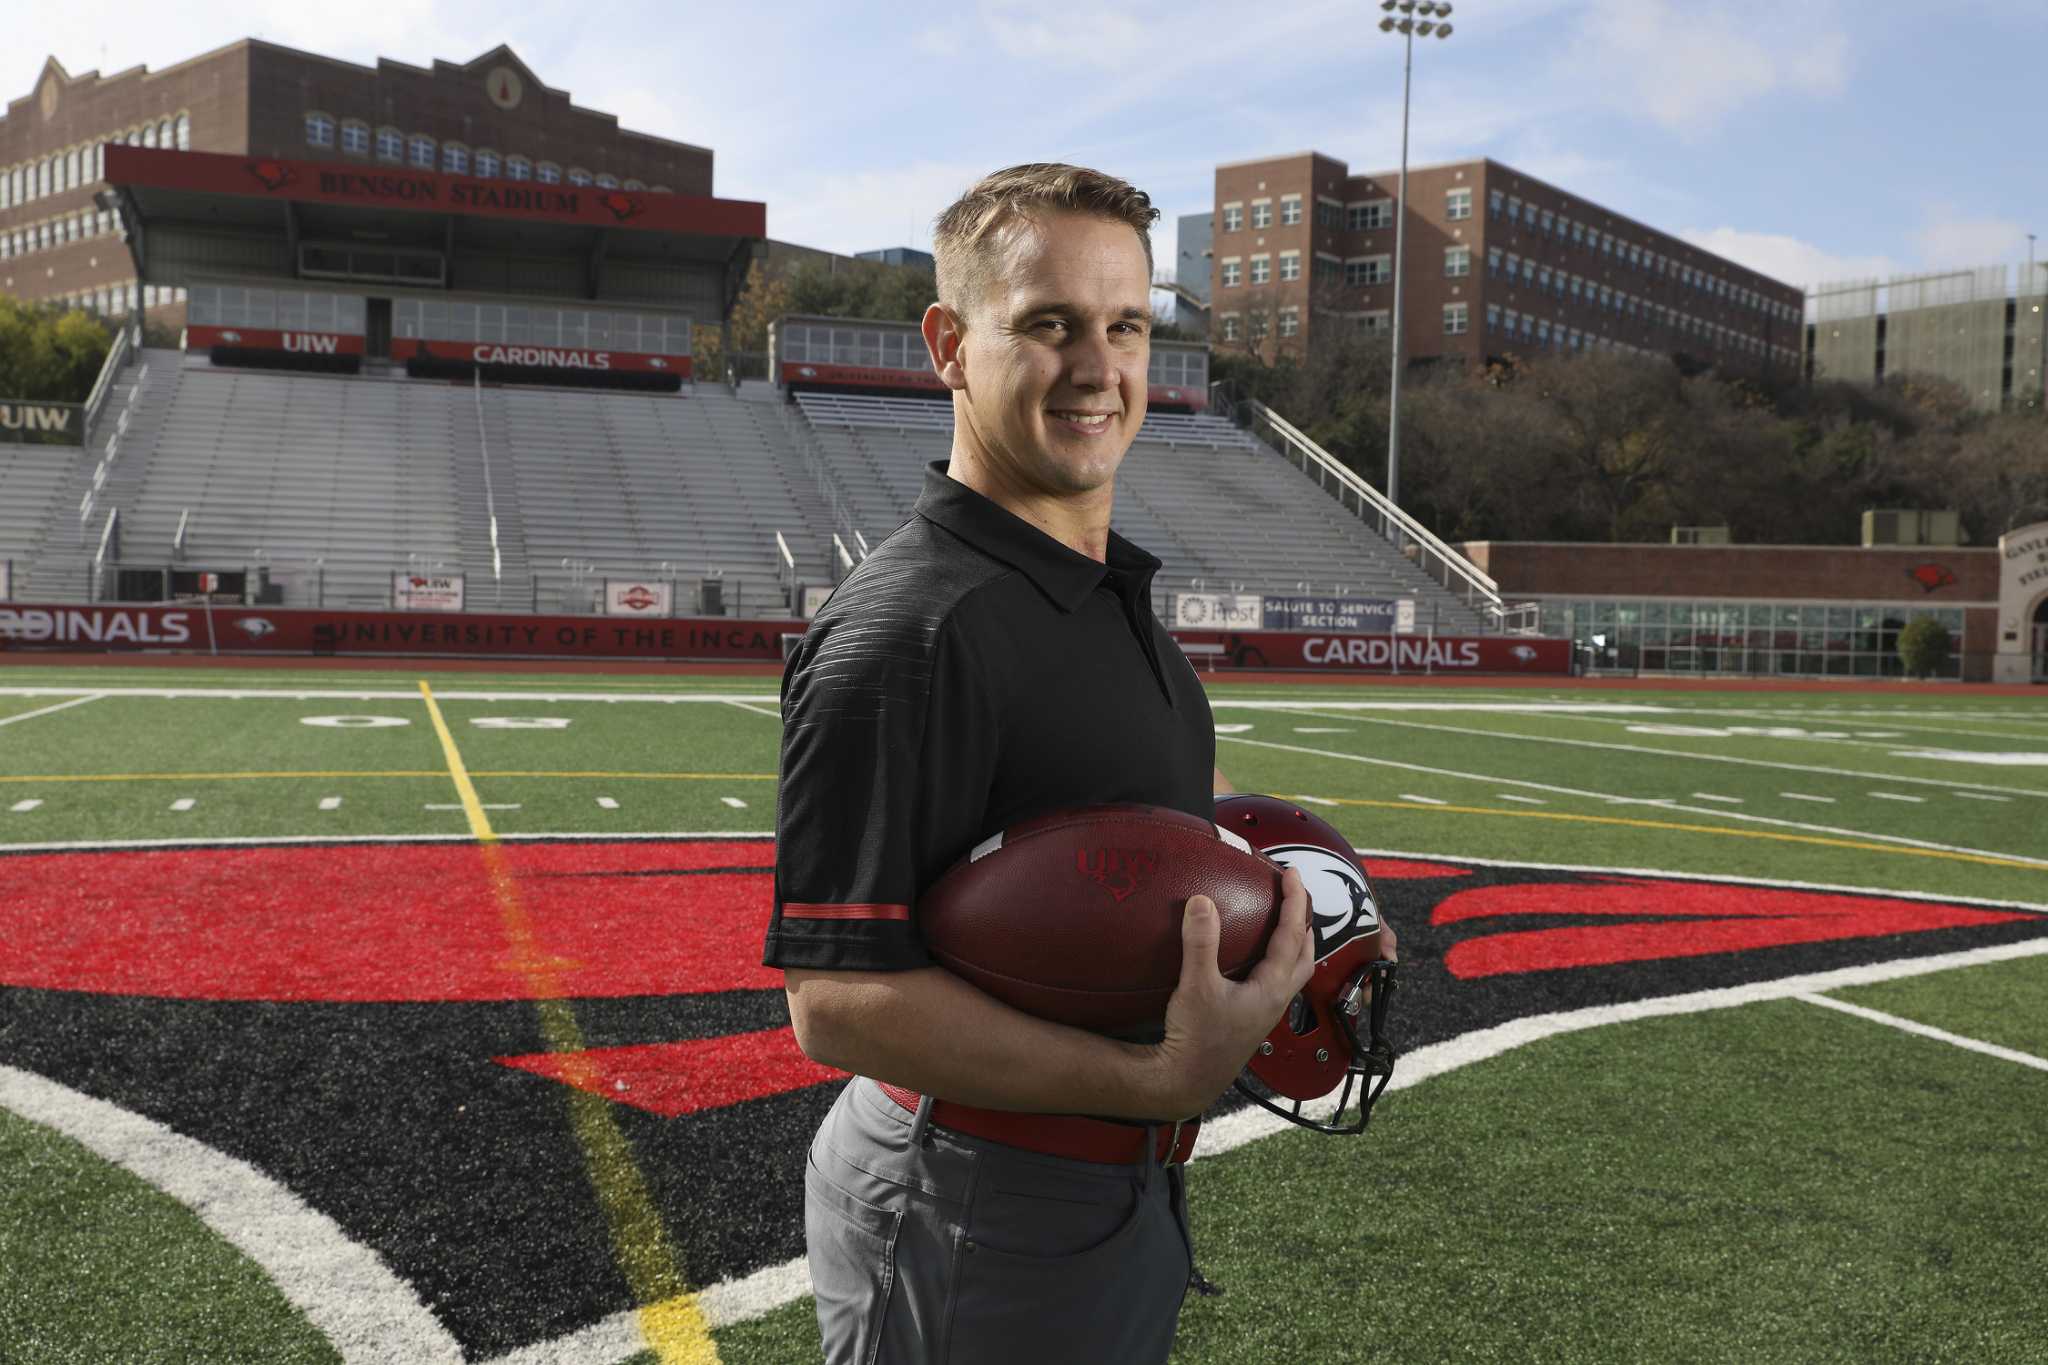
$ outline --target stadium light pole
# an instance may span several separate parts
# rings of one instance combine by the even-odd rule
[[[1404,355],[1404,325],[1403,312],[1405,256],[1406,188],[1413,44],[1414,36],[1449,38],[1453,29],[1447,21],[1453,5],[1432,0],[1382,0],[1381,7],[1386,12],[1379,25],[1381,32],[1400,35],[1404,45],[1403,103],[1400,167],[1397,193],[1392,342],[1392,360],[1386,493],[1389,502],[1398,505],[1398,482],[1400,439],[1399,404]]]

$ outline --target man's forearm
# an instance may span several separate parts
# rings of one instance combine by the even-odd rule
[[[1076,1113],[1165,1121],[1188,1116],[1190,1111],[1174,1112],[1154,1049],[1039,1019],[1003,1004],[941,967],[903,972],[787,972],[787,990],[800,1044],[808,1055],[829,1065],[962,1103],[1018,1111]]]

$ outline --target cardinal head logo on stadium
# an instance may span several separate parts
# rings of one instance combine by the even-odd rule
[[[599,203],[614,216],[616,220],[622,223],[640,215],[645,211],[645,204],[637,195],[614,191],[600,197]]]
[[[623,591],[618,599],[620,605],[635,611],[645,611],[654,608],[659,602],[657,595],[645,586],[636,584]]]
[[[234,624],[253,638],[260,638],[272,634],[276,628],[274,624],[265,618],[257,617],[239,618]]]
[[[1931,593],[1937,589],[1955,584],[1958,580],[1954,574],[1947,566],[1932,562],[1926,562],[1907,570],[1907,575],[1922,588],[1924,592]]]
[[[249,162],[246,169],[266,190],[275,191],[293,182],[296,178],[296,172],[290,167],[276,160],[265,159]]]

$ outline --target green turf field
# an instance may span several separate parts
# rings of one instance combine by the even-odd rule
[[[1202,1157],[1189,1174],[1199,1263],[1225,1294],[1189,1301],[1176,1360],[2048,1361],[2048,1169],[2048,955],[2048,758],[2048,705],[1966,692],[1692,692],[1618,689],[1216,684],[1219,764],[1236,785],[1303,801],[1372,855],[1542,869],[1595,886],[1615,870],[1898,894],[1905,906],[1952,901],[1998,927],[1995,953],[1966,937],[1870,933],[1842,952],[1730,976],[1652,978],[1533,976],[1531,1002],[1471,1020],[1570,1013],[1570,1031],[1468,1056],[1464,1010],[1517,982],[1443,974],[1467,927],[1400,919],[1401,898],[1382,897],[1435,995],[1417,990],[1418,1068],[1357,1142],[1284,1132]],[[0,851],[437,839],[633,841],[772,833],[779,729],[774,679],[724,676],[0,667]],[[33,1077],[56,1036],[10,979],[0,984],[0,1361],[378,1359],[346,1314],[291,1295],[123,1140],[97,1138],[90,1109],[35,1110]],[[676,1130],[624,1109],[613,1133],[576,1139],[630,1174],[599,1190],[621,1283],[678,1291],[660,1311],[576,1317],[489,1350],[457,1332],[468,1359],[793,1361],[816,1358],[815,1322],[786,1277],[695,1299],[711,1276],[627,1265],[651,1246],[697,1247],[695,1223],[755,1217],[747,1178],[680,1190]],[[1737,992],[1664,1016],[1594,1015],[1620,1001],[1724,986]],[[463,1268],[444,1287],[411,1284],[422,1317],[456,1322]],[[1774,994],[1769,980],[1854,965],[1869,978]],[[591,1045],[640,1041],[607,1033],[606,1006],[573,1010]],[[170,1078],[158,1111],[173,1130],[190,1129]],[[86,1036],[72,1090],[99,1092]],[[388,1216],[350,1204],[341,1223],[376,1230]],[[355,1044],[339,1032],[306,1043],[316,1058]],[[60,993],[34,993],[38,1012],[71,1008]],[[85,953],[61,933],[39,952]],[[759,1215],[786,1237],[787,1207]],[[256,1145],[235,1159],[272,1173]]]

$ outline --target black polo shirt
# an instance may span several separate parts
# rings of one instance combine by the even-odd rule
[[[931,965],[915,920],[918,895],[983,838],[1040,813],[1107,802],[1143,802],[1208,817],[1212,809],[1213,723],[1206,696],[1185,657],[1150,610],[1150,585],[1160,561],[1111,532],[1104,564],[1077,552],[945,474],[934,462],[912,517],[843,582],[814,619],[785,670],[774,907],[763,960],[770,967],[894,971]]]

